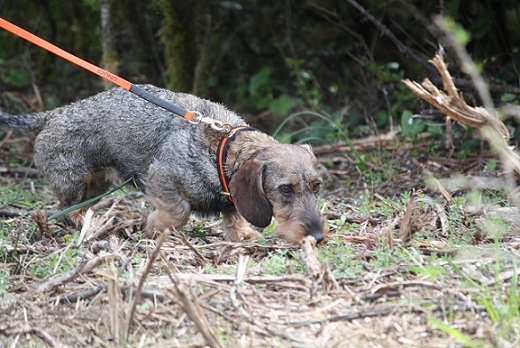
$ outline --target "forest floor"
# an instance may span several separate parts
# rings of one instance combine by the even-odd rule
[[[477,153],[445,150],[441,140],[422,136],[412,142],[392,133],[314,149],[331,179],[321,195],[320,206],[330,225],[327,241],[313,249],[285,244],[273,234],[273,225],[264,230],[265,241],[233,243],[222,240],[220,221],[193,218],[187,226],[171,233],[156,252],[156,241],[144,238],[141,232],[148,210],[140,193],[124,189],[96,203],[81,232],[46,217],[56,210],[56,200],[36,170],[31,167],[32,137],[5,133],[0,142],[0,347],[206,347],[519,347],[520,327],[518,276],[520,212],[504,192],[511,192],[495,156],[483,148]],[[312,263],[314,252],[318,263]]]

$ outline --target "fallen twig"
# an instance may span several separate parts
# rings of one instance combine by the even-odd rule
[[[167,273],[174,286],[172,290],[173,294],[180,304],[186,314],[195,324],[200,333],[201,333],[210,347],[215,348],[221,348],[223,345],[210,325],[198,301],[177,277],[176,272],[174,271],[169,263],[165,262]],[[163,262],[167,258],[162,254]]]
[[[302,246],[303,255],[303,259],[306,265],[308,273],[312,279],[316,280],[320,278],[322,272],[320,263],[315,249],[316,241],[312,236],[309,236],[304,239]]]
[[[39,176],[40,173],[38,169],[27,167],[0,167],[0,174],[20,174],[29,177],[35,177]],[[1,143],[0,146],[1,148]]]
[[[106,257],[96,257],[88,261],[85,257],[81,259],[78,265],[73,269],[67,272],[50,276],[45,279],[36,285],[36,292],[42,293],[50,291],[73,280],[80,275],[88,272],[98,265],[101,261],[107,257],[111,257],[111,255],[107,255]]]
[[[80,292],[75,293],[65,296],[60,296],[56,298],[49,300],[50,303],[56,303],[56,301],[60,303],[67,303],[71,304],[81,300],[86,300],[91,298],[107,290],[107,285],[103,284],[87,290]],[[153,301],[164,302],[168,299],[162,292],[154,290],[141,290],[141,297],[152,300]],[[120,286],[120,290],[126,300],[132,296],[135,296],[137,289],[134,287],[124,286]]]
[[[368,291],[369,293],[374,294],[384,292],[391,290],[399,289],[409,287],[425,287],[430,288],[436,290],[440,290],[443,288],[438,285],[431,282],[418,280],[413,280],[411,281],[402,281],[379,284],[375,286]]]
[[[410,241],[412,231],[409,227],[409,224],[411,220],[415,199],[417,192],[414,190],[408,201],[403,219],[402,218],[399,234],[402,244],[405,245]]]
[[[32,334],[38,337],[51,347],[62,347],[49,333],[44,330],[40,328],[26,328],[28,329],[11,328],[7,328],[0,328],[0,335],[7,336],[24,335],[28,334]]]
[[[254,284],[256,283],[261,284],[272,284],[270,283],[279,284],[285,282],[296,282],[300,283],[305,286],[309,286],[311,282],[307,278],[297,275],[288,275],[276,276],[272,275],[252,276],[248,276],[244,275],[243,282]],[[185,273],[175,273],[178,279],[183,281],[210,282],[231,282],[235,280],[235,276],[226,274],[207,274]]]
[[[36,291],[40,293],[47,292],[72,280],[78,276],[80,272],[83,267],[87,262],[86,258],[82,258],[77,266],[73,269],[67,272],[59,274],[53,275],[45,279],[36,286]]]
[[[128,339],[130,333],[130,329],[132,321],[134,317],[137,305],[139,303],[142,292],[143,287],[147,277],[155,260],[159,254],[162,245],[170,233],[170,229],[165,229],[160,235],[156,242],[156,246],[149,258],[147,264],[143,273],[140,278],[135,294],[129,315],[128,315],[126,324],[125,329],[125,337]]]
[[[332,316],[322,319],[313,319],[301,321],[295,321],[287,323],[292,327],[308,326],[312,324],[332,322],[345,321],[351,321],[357,319],[372,317],[387,316],[391,314],[396,313],[403,310],[410,311],[412,308],[406,308],[404,310],[402,306],[383,306],[380,308],[376,308],[370,309],[366,311],[354,311],[350,313],[341,314]]]
[[[10,218],[19,217],[22,215],[24,215],[28,213],[26,212],[22,212],[14,210],[6,209],[0,209],[0,217],[6,218]]]

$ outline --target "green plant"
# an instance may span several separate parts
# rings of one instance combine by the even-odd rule
[[[259,269],[261,274],[280,275],[297,272],[297,271],[304,272],[304,268],[303,264],[299,261],[293,251],[287,250],[276,250],[268,256],[262,259]]]
[[[76,267],[79,261],[78,249],[74,248],[73,246],[76,242],[74,238],[64,250],[62,249],[52,253],[40,260],[33,259],[28,266],[29,269],[33,275],[39,278],[43,278],[55,274],[68,272]]]
[[[471,289],[472,297],[477,304],[483,306],[491,322],[495,335],[494,342],[508,342],[511,344],[520,342],[520,292],[518,289],[518,266],[516,261],[513,261],[512,268],[512,276],[509,285],[504,284],[500,276],[502,269],[500,258],[496,257],[495,280],[496,285],[485,285],[476,281],[470,276],[463,271],[452,261],[448,259],[448,264],[453,271],[458,274],[467,286]],[[440,321],[434,318],[430,318],[429,322],[467,346],[472,347],[481,347],[482,343],[476,343],[459,330],[458,330],[451,325]]]
[[[242,94],[244,99],[244,103],[255,108],[256,110],[269,109],[274,115],[281,116],[285,115],[297,106],[302,105],[302,100],[298,98],[292,97],[286,92],[288,88],[276,83],[272,77],[273,69],[266,66],[257,71],[250,79],[247,88],[247,92],[243,91]]]
[[[427,264],[424,265],[425,261],[415,248],[402,248],[401,251],[409,261],[411,264],[408,269],[409,271],[417,274],[421,274],[427,277],[432,281],[437,277],[447,274],[445,268],[439,266],[438,260],[435,254],[426,260]]]
[[[481,345],[473,342],[470,338],[459,330],[450,325],[446,324],[439,320],[434,318],[429,318],[429,323],[435,326],[446,333],[465,345],[466,346],[472,348],[477,348],[481,347]]]
[[[300,111],[292,114],[286,117],[275,129],[271,135],[283,143],[311,142],[312,141],[324,142],[326,139],[326,135],[330,137],[333,134],[339,134],[343,140],[349,139],[343,128],[337,121],[320,113],[311,111]],[[290,121],[294,120],[300,122],[303,127],[295,131],[286,131],[282,133],[282,130]],[[308,122],[307,119],[314,119],[320,121],[315,123]]]
[[[348,245],[342,242],[340,238],[336,237],[335,240],[329,242],[318,249],[318,257],[321,262],[329,266],[334,276],[339,277],[355,277],[360,275],[363,271],[362,265],[356,260],[352,260],[353,249]]]
[[[414,117],[413,113],[408,110],[404,110],[401,116],[401,134],[411,136],[412,138],[417,136],[426,129],[426,122],[423,120]]]

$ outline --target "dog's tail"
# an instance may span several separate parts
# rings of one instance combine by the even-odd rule
[[[28,130],[41,130],[46,122],[45,112],[39,112],[28,114],[22,114],[12,115],[0,110],[0,126],[6,125],[6,126]]]

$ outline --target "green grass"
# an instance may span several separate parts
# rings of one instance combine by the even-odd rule
[[[7,295],[7,291],[9,287],[9,283],[10,275],[9,268],[5,267],[7,268],[0,268],[0,299],[6,296]],[[0,253],[1,255],[1,250]]]
[[[355,252],[350,245],[343,243],[338,239],[324,245],[318,249],[318,257],[321,262],[328,265],[335,277],[347,278],[356,277],[362,274],[363,270],[361,263],[357,260],[353,259]]]
[[[41,260],[36,260],[32,263],[30,263],[28,269],[30,270],[31,274],[39,278],[44,278],[51,275],[55,274],[68,272],[76,267],[80,260],[77,249],[72,249],[68,248],[64,251],[60,251],[59,253],[53,253]]]
[[[493,339],[498,346],[508,346],[512,342],[520,342],[520,292],[518,288],[518,265],[515,259],[512,264],[512,276],[509,284],[504,284],[500,277],[504,270],[503,267],[509,263],[502,259],[496,258],[495,281],[484,285],[465,272],[453,262],[448,262],[450,268],[457,274],[458,274],[469,291],[476,304],[483,306],[490,322],[489,326],[493,333]],[[429,317],[429,323],[451,336],[466,346],[471,347],[484,347],[483,343],[470,338],[459,330],[454,325],[454,318],[450,316],[448,322],[439,320],[433,317]]]
[[[266,257],[265,257],[258,263],[254,263],[254,270],[257,270],[257,275],[281,275],[300,272],[305,272],[305,266],[301,260],[297,256],[294,251],[290,250],[282,250],[278,249],[271,253]]]
[[[483,346],[472,341],[469,337],[459,330],[437,319],[433,318],[429,318],[429,323],[434,326],[451,336],[461,343],[465,346],[472,348],[478,348]]]
[[[16,205],[28,208],[44,208],[44,199],[48,199],[50,196],[46,186],[40,185],[25,179],[21,184],[14,182],[10,182],[0,186],[0,208],[7,208],[11,205]]]

